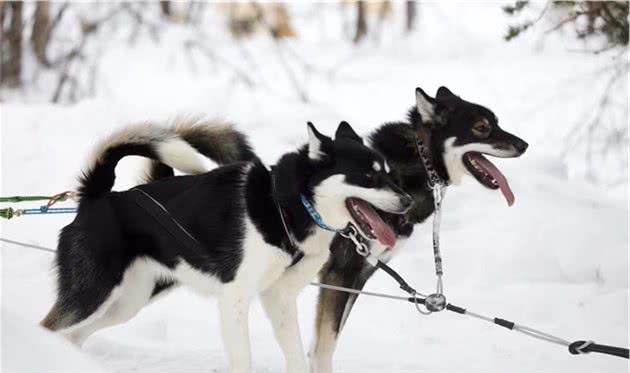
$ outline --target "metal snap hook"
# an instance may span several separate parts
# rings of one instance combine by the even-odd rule
[[[357,228],[350,222],[347,227],[342,231],[338,232],[341,236],[352,241],[358,254],[366,258],[370,253],[369,247],[364,243],[357,238],[358,234]]]

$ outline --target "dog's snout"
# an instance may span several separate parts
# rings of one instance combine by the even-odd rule
[[[528,143],[527,143],[524,141],[519,139],[514,145],[515,149],[521,154],[523,154],[526,150],[528,147]]]

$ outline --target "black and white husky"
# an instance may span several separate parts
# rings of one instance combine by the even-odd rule
[[[415,206],[403,215],[381,214],[383,218],[394,230],[399,239],[411,236],[415,225],[426,220],[434,211],[433,195],[427,185],[427,172],[419,157],[416,141],[418,137],[428,150],[428,155],[438,174],[445,183],[457,185],[465,174],[471,176],[486,188],[500,190],[510,206],[516,201],[506,178],[484,155],[508,158],[521,156],[529,146],[525,141],[499,127],[497,116],[486,107],[464,100],[445,87],[440,87],[433,98],[417,87],[415,105],[409,110],[407,120],[382,124],[367,137],[367,145],[384,156],[391,170],[391,175],[399,186],[413,197]],[[338,337],[358,296],[321,288],[317,307],[316,334],[309,353],[311,372],[330,372],[332,368],[332,358]],[[227,125],[200,123],[195,125],[181,126],[174,129],[175,134],[192,145],[204,155],[220,163],[227,163],[255,157],[242,134]],[[319,274],[321,282],[360,290],[376,269],[353,250],[352,244],[337,235],[331,246],[331,255]],[[172,168],[155,163],[150,167],[149,180],[156,180],[166,175],[172,175]],[[395,248],[381,253],[380,260],[387,261],[396,252]],[[382,251],[382,246],[371,245],[374,253]]]
[[[158,294],[176,285],[186,285],[201,293],[218,296],[224,342],[232,371],[244,372],[250,370],[250,352],[248,330],[248,311],[252,298],[259,295],[285,356],[287,372],[305,372],[307,366],[298,326],[296,303],[297,293],[314,278],[329,256],[329,246],[336,233],[318,228],[301,202],[302,197],[310,202],[327,226],[341,230],[351,221],[365,238],[379,240],[384,245],[393,245],[396,236],[371,206],[390,214],[401,214],[408,211],[414,201],[390,180],[387,164],[381,155],[366,146],[347,123],[343,122],[338,127],[334,140],[321,134],[309,123],[307,145],[282,157],[272,172],[256,159],[238,134],[223,142],[223,153],[213,153],[217,157],[237,154],[253,161],[236,163],[198,175],[167,178],[122,192],[112,192],[116,165],[121,158],[130,155],[144,156],[185,172],[196,174],[205,171],[198,152],[203,146],[194,147],[171,131],[150,125],[130,127],[115,133],[100,145],[80,181],[80,202],[75,220],[61,231],[56,259],[58,274],[56,302],[42,323],[44,327],[58,332],[79,344],[97,330],[127,321]],[[158,222],[156,217],[136,202],[147,199],[198,245],[188,245]],[[288,230],[283,229],[280,210],[286,215]],[[292,246],[287,240],[287,230],[294,237]],[[244,145],[230,149],[228,143]]]

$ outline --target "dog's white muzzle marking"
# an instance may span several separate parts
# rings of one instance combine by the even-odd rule
[[[457,138],[451,137],[444,141],[444,151],[443,158],[448,174],[451,183],[457,185],[461,183],[461,179],[464,174],[471,176],[473,176],[464,165],[463,160],[464,153],[472,152],[476,152],[502,158],[507,158],[515,156],[515,152],[513,151],[495,149],[492,145],[481,143],[470,143],[459,146],[453,145]]]

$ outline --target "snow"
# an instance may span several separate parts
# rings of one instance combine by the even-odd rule
[[[529,34],[508,44],[500,40],[506,23],[497,3],[422,3],[419,31],[404,37],[390,26],[377,44],[372,40],[356,48],[339,38],[341,21],[335,4],[291,5],[300,16],[300,39],[288,43],[293,53],[313,68],[310,73],[284,48],[282,52],[312,100],[306,104],[297,99],[272,42],[262,36],[236,44],[220,32],[208,33],[213,51],[253,77],[254,87],[235,79],[230,67],[206,61],[200,54],[189,60],[180,43],[195,34],[183,27],[167,31],[158,45],[140,38],[133,47],[119,41],[121,33],[107,34],[111,47],[101,56],[96,95],[72,105],[55,105],[43,102],[31,91],[25,100],[13,92],[1,108],[1,195],[53,193],[74,188],[79,171],[97,140],[125,124],[147,121],[165,122],[179,114],[200,113],[233,121],[249,135],[257,151],[268,163],[306,141],[306,121],[313,121],[321,132],[330,134],[343,119],[365,134],[382,122],[401,119],[414,100],[414,87],[420,86],[431,95],[442,84],[463,97],[491,107],[500,119],[501,126],[531,143],[526,155],[518,159],[496,160],[516,194],[516,204],[509,209],[499,192],[488,192],[471,179],[448,190],[444,204],[441,239],[445,270],[445,289],[449,301],[480,313],[504,318],[572,340],[585,339],[618,346],[628,346],[628,165],[608,158],[593,184],[582,167],[580,148],[563,154],[563,141],[576,125],[588,117],[606,81],[595,74],[610,57],[575,54],[566,47],[567,36]],[[94,371],[100,369],[116,372],[226,371],[215,302],[181,289],[147,307],[131,322],[94,334],[80,351],[35,326],[54,302],[52,255],[2,243],[2,371]],[[451,313],[422,316],[407,304],[361,296],[343,332],[335,356],[336,372],[426,371],[509,372],[626,372],[627,361],[602,355],[572,356],[564,348]],[[434,285],[430,224],[422,224],[391,264],[421,292],[430,292]],[[1,223],[1,237],[54,247],[59,229],[72,220],[72,215],[22,217]],[[283,370],[283,358],[257,300],[249,318],[255,372],[277,372]],[[312,339],[316,288],[306,288],[299,298],[300,324],[306,345]],[[140,178],[142,161],[124,160],[118,170],[117,190],[131,187]],[[396,284],[380,272],[369,281],[367,290],[399,294]],[[628,94],[626,85],[618,88],[616,98],[625,106]],[[627,109],[616,120],[627,125]]]
[[[2,369],[6,372],[73,372],[80,373],[88,371],[93,372],[107,372],[108,370],[100,366],[87,356],[79,351],[68,341],[61,337],[48,332],[15,314],[3,310],[2,317],[2,338],[3,342],[2,349]]]

